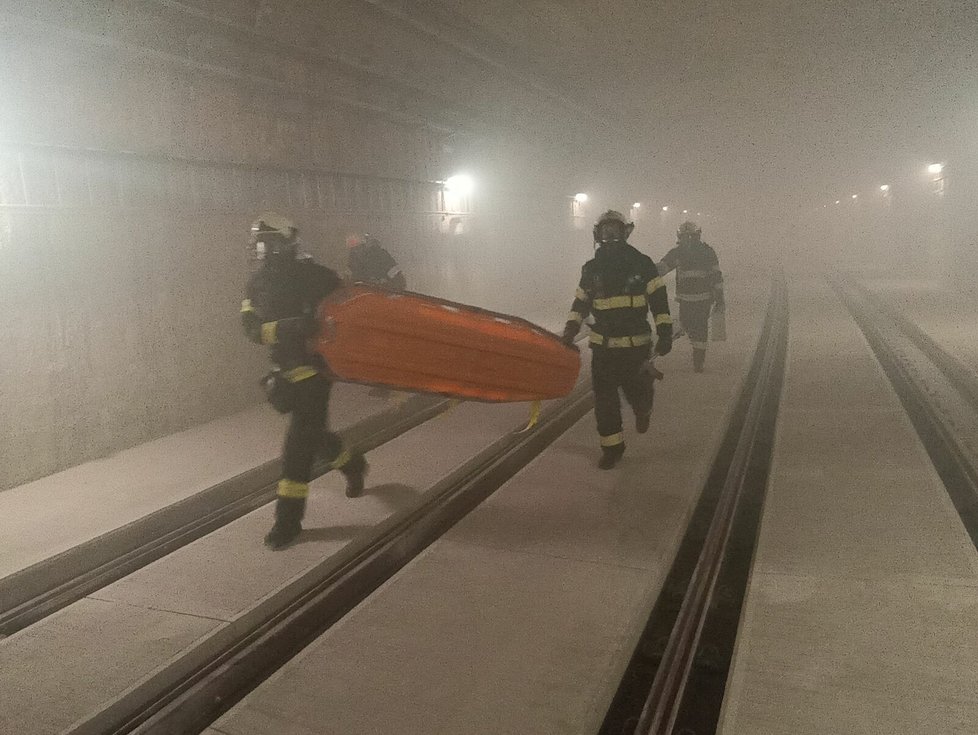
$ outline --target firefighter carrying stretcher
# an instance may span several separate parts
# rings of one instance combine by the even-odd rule
[[[598,465],[601,469],[611,469],[621,458],[625,449],[619,393],[619,387],[635,414],[637,434],[645,433],[649,427],[654,395],[654,367],[650,359],[654,337],[646,315],[651,311],[655,324],[655,353],[664,356],[672,349],[672,325],[666,289],[654,262],[629,244],[626,240],[635,227],[618,212],[609,210],[600,217],[593,230],[597,250],[594,258],[583,266],[580,282],[563,335],[564,342],[571,346],[585,318],[593,313],[594,321],[589,340],[592,351],[592,381],[595,399],[595,414],[602,452]]]
[[[332,383],[326,373],[324,360],[309,347],[309,339],[318,332],[316,310],[321,300],[341,286],[339,275],[308,257],[299,257],[297,229],[290,219],[274,213],[264,213],[251,226],[251,246],[254,259],[262,265],[250,278],[241,310],[242,324],[250,341],[270,347],[273,370],[261,381],[270,403],[280,412],[291,414],[282,454],[282,477],[278,482],[274,525],[265,538],[266,544],[276,550],[292,544],[300,534],[314,463],[318,455],[346,477],[348,498],[362,495],[367,464],[362,454],[346,449],[341,438],[327,429],[327,412]]]
[[[394,257],[383,247],[377,238],[369,234],[352,235],[347,239],[350,277],[352,281],[375,285],[397,291],[406,291],[406,277]]]

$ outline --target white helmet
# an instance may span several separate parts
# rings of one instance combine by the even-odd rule
[[[595,243],[618,242],[622,242],[626,240],[634,229],[635,225],[627,221],[622,213],[614,210],[608,210],[600,216],[593,228],[593,235]],[[610,240],[602,238],[600,234],[601,228],[604,223],[616,223],[620,225],[620,236]]]

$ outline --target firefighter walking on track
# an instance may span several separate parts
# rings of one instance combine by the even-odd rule
[[[652,331],[647,318],[649,311],[653,314],[657,338],[654,347],[656,354],[665,355],[671,350],[672,326],[666,290],[653,261],[630,245],[626,240],[634,228],[621,213],[609,209],[600,217],[593,230],[597,250],[594,258],[583,265],[581,278],[563,336],[564,342],[571,346],[585,318],[593,313],[594,321],[589,340],[592,351],[592,381],[595,399],[595,415],[602,453],[598,466],[602,469],[611,469],[621,458],[625,449],[619,392],[620,388],[635,414],[637,433],[645,433],[649,427],[654,395],[653,367],[650,360],[653,343]]]
[[[687,221],[682,224],[677,233],[677,246],[670,250],[658,265],[659,275],[664,276],[676,269],[676,297],[680,305],[679,322],[688,335],[693,351],[693,365],[695,373],[703,372],[708,344],[711,309],[721,315],[725,309],[722,273],[719,267],[718,258],[713,248],[701,240],[701,230],[695,223]]]
[[[250,340],[270,347],[273,370],[261,381],[270,402],[279,412],[291,414],[282,455],[282,477],[278,483],[274,525],[265,538],[266,544],[274,549],[281,549],[293,542],[300,534],[314,461],[318,455],[346,476],[348,497],[357,497],[363,492],[366,463],[363,455],[346,450],[340,437],[327,429],[327,410],[332,383],[326,375],[324,359],[308,348],[307,341],[318,332],[316,311],[320,301],[342,285],[338,274],[306,257],[298,257],[297,227],[282,215],[268,213],[261,216],[251,227],[251,244],[254,256],[263,265],[250,279],[241,309],[243,327]]]

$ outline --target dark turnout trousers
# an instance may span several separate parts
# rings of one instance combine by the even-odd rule
[[[637,416],[647,414],[652,410],[654,392],[653,379],[640,369],[650,355],[650,345],[635,347],[611,348],[595,346],[592,350],[592,382],[595,398],[595,414],[601,446],[606,449],[624,444],[619,388],[624,393],[626,400]]]
[[[703,368],[709,337],[709,322],[713,301],[713,299],[700,301],[680,301],[680,321],[687,334],[693,350],[694,368],[699,369]]]
[[[331,381],[318,374],[294,384],[295,396],[282,456],[284,478],[305,486],[299,493],[307,494],[313,465],[319,456],[333,464],[342,459],[344,452],[342,439],[338,435],[327,430],[328,404],[331,391]]]

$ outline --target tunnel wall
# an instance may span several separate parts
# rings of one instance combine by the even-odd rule
[[[259,400],[256,380],[265,371],[265,355],[241,336],[238,309],[249,270],[245,239],[249,223],[263,208],[287,212],[300,224],[303,246],[320,261],[342,270],[345,234],[367,230],[379,236],[404,265],[412,289],[536,316],[553,295],[572,287],[575,262],[553,267],[570,233],[542,226],[564,215],[562,195],[548,197],[554,203],[528,215],[525,199],[559,188],[560,175],[544,153],[535,166],[513,144],[499,116],[514,106],[530,113],[535,95],[491,66],[442,47],[363,2],[291,3],[287,15],[265,2],[160,2],[35,3],[29,10],[0,16],[6,40],[0,60],[0,302],[6,334],[0,369],[0,489],[239,410]],[[496,182],[469,201],[447,202],[437,179],[472,161],[497,165]],[[533,288],[515,287],[515,274],[538,272]],[[518,161],[519,172],[500,164]]]

